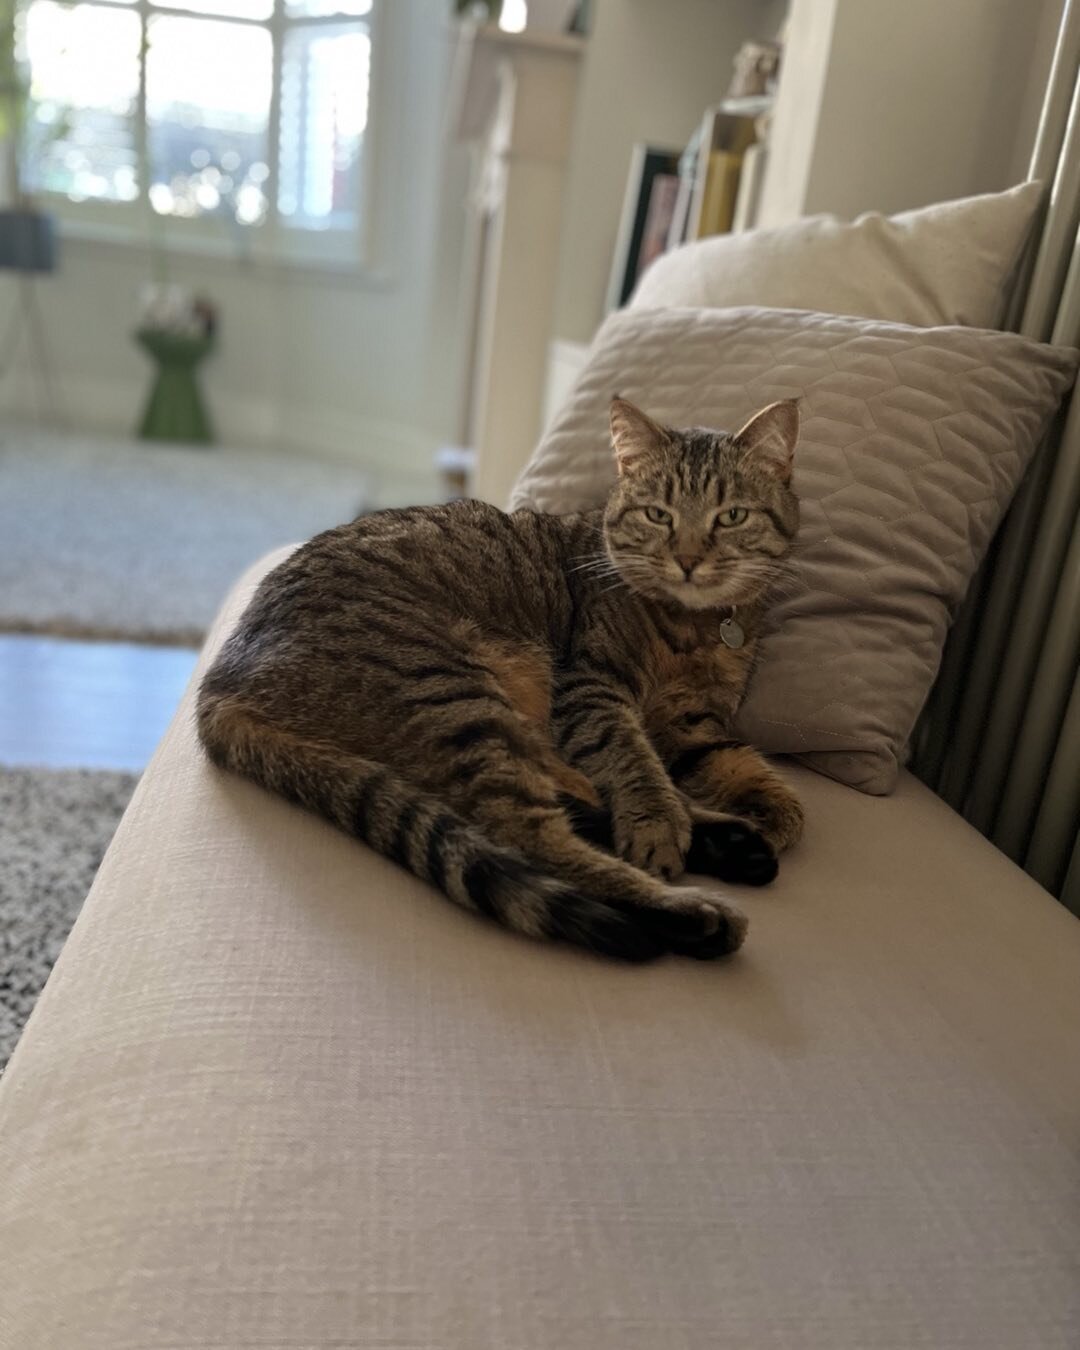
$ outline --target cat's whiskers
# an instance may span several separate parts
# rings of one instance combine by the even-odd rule
[[[580,563],[576,566],[567,569],[568,573],[591,571],[600,573],[614,571],[614,564],[605,554]]]
[[[621,560],[615,570],[622,575],[635,576],[656,576],[656,570],[651,564],[644,562],[625,561]]]

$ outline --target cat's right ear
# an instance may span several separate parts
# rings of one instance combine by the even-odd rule
[[[610,433],[618,471],[621,476],[635,471],[647,462],[655,458],[666,442],[666,434],[663,428],[634,404],[616,395],[610,404]]]

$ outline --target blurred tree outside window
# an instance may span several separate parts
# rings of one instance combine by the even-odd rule
[[[273,237],[276,253],[304,252],[304,243],[334,237],[347,248],[358,239],[363,213],[363,146],[368,119],[372,0],[20,0],[16,15],[16,50],[28,73],[29,101],[23,127],[22,172],[24,189],[54,202],[94,207],[95,218],[122,222],[148,210],[168,222],[214,220],[240,232]]]

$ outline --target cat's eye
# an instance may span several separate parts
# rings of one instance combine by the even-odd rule
[[[730,507],[720,512],[715,520],[719,526],[727,528],[742,524],[747,518],[749,513],[747,508],[741,507]]]
[[[644,513],[647,519],[651,522],[660,525],[670,525],[672,522],[672,516],[670,512],[663,508],[658,506],[651,505],[644,508]]]

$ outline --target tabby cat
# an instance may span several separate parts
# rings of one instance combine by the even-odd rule
[[[703,958],[724,955],[741,945],[747,920],[716,891],[670,885],[685,870],[760,886],[776,875],[776,854],[799,838],[803,813],[793,792],[755,750],[730,738],[732,721],[751,672],[768,598],[796,530],[799,510],[789,482],[799,420],[795,402],[774,403],[734,434],[661,426],[623,398],[611,404],[611,432],[619,476],[605,508],[569,517],[502,511],[477,501],[384,511],[318,535],[268,574],[201,684],[198,729],[211,760],[325,817],[464,905],[530,937],[565,940],[613,957],[642,961],[672,951]]]

